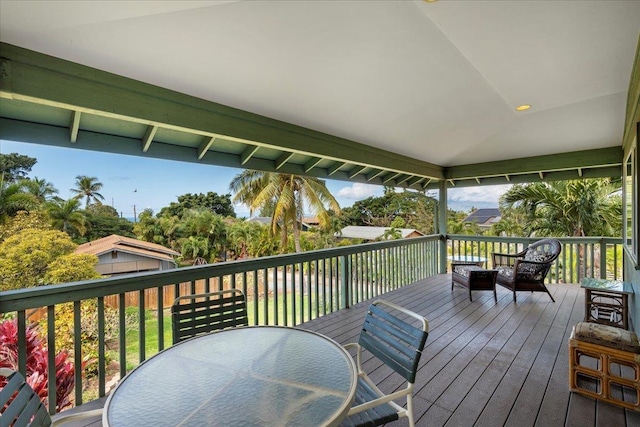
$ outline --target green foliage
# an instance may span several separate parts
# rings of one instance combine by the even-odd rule
[[[219,195],[213,191],[206,194],[194,194],[188,193],[178,197],[178,202],[171,202],[169,206],[161,209],[157,217],[171,217],[175,216],[181,219],[189,210],[206,210],[213,214],[225,217],[234,217],[236,216],[231,199],[231,194]]]
[[[107,217],[119,218],[119,214],[115,208],[111,206],[99,203],[93,203],[86,207],[86,213],[96,216]]]
[[[23,185],[19,182],[8,183],[0,179],[0,224],[4,223],[10,218],[16,215],[20,211],[27,211],[36,210],[40,204],[36,198],[31,194],[25,192]]]
[[[57,278],[62,273],[55,273],[62,266],[72,264],[77,256],[78,264],[84,266],[84,269],[74,269],[73,277],[65,277],[71,280],[80,280],[94,278],[96,273],[93,267],[89,268],[85,256],[72,254],[76,246],[67,234],[59,231],[53,230],[24,229],[18,233],[5,239],[0,245],[0,257],[3,261],[0,265],[0,291],[38,286],[49,283],[46,278],[50,275]],[[58,262],[54,263],[56,259],[63,256],[69,256]]]
[[[59,257],[53,260],[49,265],[44,277],[44,282],[53,284],[70,282],[78,280],[82,277],[82,280],[97,279],[102,277],[95,269],[99,259],[94,255],[86,254],[79,254],[71,253]]]
[[[8,219],[4,224],[0,224],[0,244],[8,237],[16,234],[25,229],[50,230],[49,220],[46,214],[41,211],[35,210],[30,212],[24,211],[20,211],[13,217]]]
[[[391,189],[385,189],[384,195],[380,197],[371,197],[355,202],[352,207],[344,208],[341,213],[340,218],[344,225],[391,227],[393,221],[399,218],[395,224],[401,224],[400,219],[404,221],[404,226],[397,228],[413,228],[426,234],[432,234],[434,230],[434,215],[436,203],[433,198],[417,192],[405,191],[397,193]]]
[[[112,216],[109,210],[102,211],[101,209],[89,210],[86,211],[87,226],[87,230],[81,241],[77,236],[74,240],[79,243],[95,240],[115,234],[122,236],[135,238],[134,229],[134,224],[127,219],[121,218],[118,215]],[[93,206],[103,206],[113,210],[110,206],[104,205],[90,205],[90,208]]]
[[[97,301],[92,299],[82,301],[80,305],[80,332],[82,359],[85,372],[88,376],[98,375],[98,358],[99,342]],[[68,352],[72,357],[74,354],[74,330],[75,320],[73,303],[56,305],[55,312],[56,350]],[[104,330],[104,339],[107,346],[113,345],[117,342],[119,335],[119,315],[116,309],[109,307],[105,307],[104,312],[105,319]],[[135,322],[135,313],[127,313],[125,317],[125,328],[130,329]],[[113,360],[110,352],[105,352],[106,366]],[[47,318],[40,320],[41,330],[46,330]]]
[[[21,155],[17,153],[12,153],[8,154],[0,154],[0,181],[4,181],[6,183],[11,183],[16,182],[27,177],[33,166],[37,163],[36,159],[25,155]]]
[[[302,176],[249,170],[245,170],[234,178],[230,184],[230,189],[236,193],[233,201],[245,203],[250,207],[252,212],[259,209],[273,208],[271,231],[273,235],[280,234],[281,240],[281,249],[286,249],[288,245],[289,230],[293,231],[294,244],[296,251],[301,251],[300,240],[300,222],[304,216],[304,207],[308,206],[313,214],[317,217],[322,228],[327,227],[330,222],[329,209],[339,213],[340,208],[336,200],[327,188],[325,182],[317,178]]]
[[[525,227],[525,234],[541,236],[621,236],[621,230],[622,208],[619,182],[612,183],[611,179],[584,179],[519,185],[515,185],[501,197],[501,209],[508,208],[518,209],[526,218]]]
[[[42,203],[49,200],[55,196],[59,192],[52,183],[45,180],[34,177],[33,179],[29,179],[21,180],[20,182],[26,192],[34,196],[38,201]]]
[[[45,204],[45,208],[50,218],[52,227],[68,234],[72,237],[82,236],[86,233],[88,224],[86,215],[80,208],[80,203],[78,199],[74,199],[64,200],[59,198],[55,198]]]

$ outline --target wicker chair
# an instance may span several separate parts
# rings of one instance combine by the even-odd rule
[[[546,277],[552,264],[560,254],[562,247],[560,242],[556,239],[544,239],[536,242],[531,245],[523,251],[515,254],[492,253],[493,268],[499,270],[496,279],[496,284],[500,285],[512,291],[514,302],[516,301],[516,291],[546,292],[550,297],[552,301],[555,301],[544,283]]]

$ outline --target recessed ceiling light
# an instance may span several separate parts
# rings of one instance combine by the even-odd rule
[[[531,108],[531,105],[527,104],[522,104],[524,105],[520,105],[515,108],[518,111],[525,111]]]

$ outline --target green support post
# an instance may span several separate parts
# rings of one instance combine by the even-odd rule
[[[441,274],[445,274],[447,265],[447,185],[446,180],[441,180],[439,183],[439,200],[438,207],[439,211],[438,220],[438,232],[440,235],[439,255],[440,261],[439,265]]]

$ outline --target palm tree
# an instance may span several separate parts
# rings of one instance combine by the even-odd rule
[[[241,259],[249,256],[249,246],[252,241],[257,241],[260,237],[260,231],[262,225],[252,222],[240,220],[234,222],[227,228],[227,239],[229,243],[230,249],[234,251],[236,255],[236,257]]]
[[[20,182],[6,183],[0,178],[0,224],[4,222],[8,217],[12,217],[22,210],[28,211],[37,208],[39,203],[31,194],[24,192],[23,186]]]
[[[576,237],[593,236],[621,236],[622,205],[619,182],[614,183],[609,179],[585,179],[521,185],[515,185],[502,196],[500,203],[502,209],[513,208],[522,212],[527,220],[524,229],[529,235],[544,236],[572,236]],[[578,245],[578,269],[579,279],[583,278],[584,250],[583,245]]]
[[[55,198],[51,201],[46,203],[46,210],[51,220],[53,227],[68,234],[77,233],[80,235],[84,235],[87,228],[87,218],[80,210],[80,201],[77,199],[64,200],[60,198]]]
[[[98,192],[102,189],[103,185],[96,177],[92,177],[77,175],[75,185],[76,187],[71,189],[72,192],[77,194],[74,198],[79,199],[86,197],[86,201],[85,208],[87,208],[92,199],[99,204],[105,198]]]
[[[327,188],[324,181],[317,178],[251,170],[246,170],[235,176],[230,185],[230,190],[236,193],[232,201],[246,203],[250,208],[252,214],[256,210],[274,203],[273,213],[271,223],[271,233],[276,234],[279,230],[281,237],[281,250],[286,250],[288,241],[288,230],[292,228],[296,252],[301,251],[300,242],[300,224],[304,214],[304,205],[308,205],[314,215],[318,217],[321,227],[327,227],[330,223],[328,208],[338,213],[340,209],[339,204]]]
[[[545,183],[534,183],[523,185],[515,185],[503,195],[500,204],[502,208],[516,208],[525,213],[528,220],[525,226],[525,230],[529,235],[550,236],[572,236],[576,237],[591,236],[620,236],[622,211],[620,192],[620,185],[612,183],[610,179],[585,179],[579,180],[560,181]]]
[[[53,183],[49,182],[44,179],[40,179],[36,177],[32,179],[21,180],[21,183],[28,194],[32,194],[35,198],[41,202],[45,202],[48,201],[58,193],[58,190],[54,187]]]

